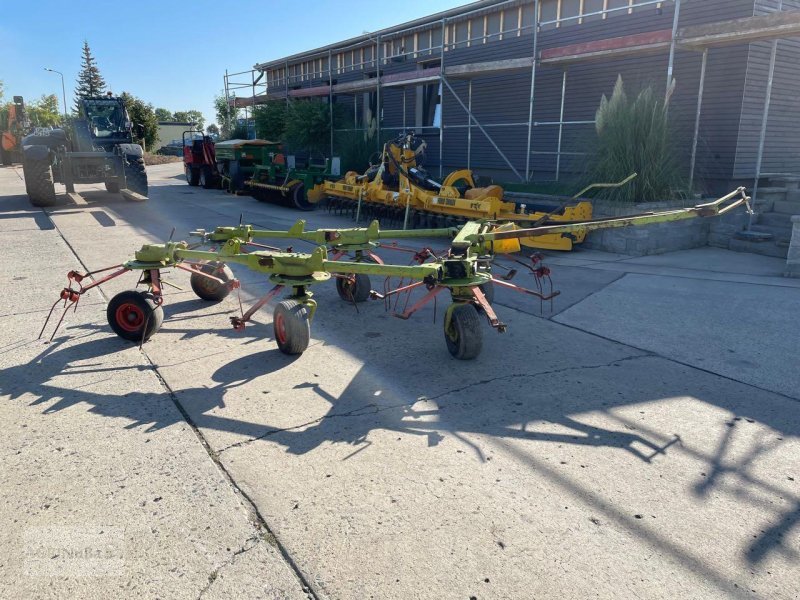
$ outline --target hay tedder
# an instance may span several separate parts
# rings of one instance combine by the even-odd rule
[[[191,272],[190,286],[200,299],[219,302],[240,285],[227,264],[236,263],[267,276],[274,287],[245,312],[230,319],[234,329],[242,330],[255,313],[285,288],[291,292],[275,306],[272,320],[277,347],[286,354],[302,354],[310,343],[310,328],[317,306],[309,287],[336,278],[339,296],[355,304],[370,298],[381,299],[404,320],[447,289],[452,299],[444,314],[444,336],[449,352],[457,359],[474,359],[482,349],[481,314],[498,333],[506,330],[492,307],[494,285],[550,301],[559,294],[550,284],[550,272],[537,252],[526,261],[511,257],[514,262],[524,265],[534,279],[536,291],[509,283],[517,271],[511,268],[501,277],[494,276],[495,258],[520,250],[519,239],[639,225],[721,215],[750,202],[743,187],[712,202],[679,210],[519,229],[489,221],[470,221],[461,227],[413,231],[381,231],[377,221],[366,228],[306,230],[302,221],[287,231],[258,230],[249,225],[219,227],[210,232],[199,230],[191,233],[200,240],[194,246],[182,241],[143,245],[128,262],[88,273],[68,272],[68,284],[53,305],[40,334],[41,338],[58,303],[63,302],[64,310],[49,340],[53,338],[70,308],[75,308],[85,292],[127,272],[139,272],[138,289],[122,292],[110,299],[106,317],[116,335],[141,344],[158,331],[163,321],[164,285],[171,285],[161,277],[164,269],[175,268]],[[409,265],[386,265],[374,251],[382,248],[403,249],[386,239],[452,237],[448,249],[438,253],[426,247],[415,252]],[[260,238],[308,240],[317,246],[311,253],[301,253],[272,247],[253,241]],[[383,293],[373,290],[368,276],[385,277]],[[409,300],[414,289],[425,291],[411,306]],[[402,311],[397,312],[399,295],[407,295]]]

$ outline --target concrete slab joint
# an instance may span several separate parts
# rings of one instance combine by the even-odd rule
[[[786,268],[784,273],[786,277],[800,278],[800,215],[791,216],[792,228],[792,233],[787,257]]]

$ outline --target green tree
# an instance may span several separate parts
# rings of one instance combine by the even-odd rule
[[[213,123],[209,124],[206,128],[206,133],[209,135],[219,135],[219,129],[217,125]]]
[[[258,138],[276,141],[283,141],[286,128],[289,108],[286,101],[282,100],[270,100],[263,104],[255,107],[253,113],[255,122],[256,134]]]
[[[84,41],[82,62],[77,81],[77,86],[75,94],[75,111],[79,112],[80,100],[84,98],[101,96],[105,91],[106,87],[106,83],[99,71],[95,59],[92,55],[87,41]]]
[[[60,124],[62,119],[59,109],[59,102],[58,97],[54,94],[42,95],[40,99],[28,104],[27,109],[28,118],[33,126],[38,127],[54,127]]]
[[[174,113],[174,117],[175,121],[192,123],[196,124],[198,130],[202,131],[204,126],[205,120],[201,112],[197,110],[188,110],[186,111],[178,111]]]
[[[299,100],[289,103],[284,140],[291,150],[314,150],[324,152],[329,151],[330,145],[331,126],[339,129],[345,121],[343,109],[340,105],[333,105],[333,123],[331,123],[331,113],[328,103],[317,100]]]
[[[166,109],[162,108],[156,108],[155,113],[156,117],[159,122],[166,121],[173,121],[174,117],[172,112]]]
[[[214,102],[217,120],[220,130],[221,137],[225,139],[229,139],[236,125],[236,121],[239,115],[239,109],[230,106],[225,96],[221,95],[215,97]]]
[[[146,150],[151,151],[155,150],[154,146],[158,140],[158,122],[153,105],[142,100],[124,91],[120,96],[124,102],[132,123],[140,126],[143,130],[143,136],[141,130],[134,131],[134,138],[137,142],[142,144]]]

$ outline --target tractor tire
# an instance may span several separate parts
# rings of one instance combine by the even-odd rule
[[[305,186],[302,182],[294,186],[290,191],[294,207],[302,211],[312,211],[316,207],[306,198]]]
[[[185,168],[185,176],[187,181],[189,185],[193,187],[198,186],[199,182],[200,174],[199,169],[186,165]]]
[[[106,182],[105,184],[106,190],[110,193],[119,193],[120,190],[119,183],[115,182]]]
[[[107,319],[113,331],[119,336],[129,341],[140,342],[146,341],[160,329],[164,317],[163,308],[157,304],[152,294],[135,290],[128,290],[115,295],[110,301],[107,308]]]
[[[192,273],[190,280],[190,284],[194,292],[200,299],[211,302],[219,302],[229,295],[231,289],[226,285],[221,284],[213,280],[196,273]],[[226,283],[234,279],[234,275],[230,267],[220,262],[210,262],[205,264],[201,267],[201,271],[209,274],[222,280]]]
[[[198,184],[205,189],[211,189],[215,187],[214,183],[215,183],[213,174],[210,167],[204,164],[199,170]]]
[[[294,355],[302,354],[308,347],[310,340],[310,329],[309,312],[306,306],[292,299],[288,299],[279,303],[276,307],[273,314],[273,324],[275,339],[279,349],[283,354]]]
[[[128,189],[144,196],[148,196],[148,184],[147,175],[143,158],[134,158],[126,160],[124,166],[127,185]]]
[[[364,274],[354,274],[354,280],[352,283],[342,278],[336,278],[336,287],[339,297],[343,300],[349,302],[354,302],[358,303],[365,302],[369,297],[371,289],[371,283],[368,275]]]
[[[49,160],[36,160],[26,159],[23,164],[23,170],[25,182],[31,204],[38,207],[43,207],[54,206],[57,202],[55,191],[51,166]]]
[[[446,318],[444,334],[448,350],[453,357],[460,360],[468,360],[476,358],[480,354],[482,347],[482,335],[479,316],[477,311],[471,303],[460,303],[453,307],[451,313],[449,327]]]

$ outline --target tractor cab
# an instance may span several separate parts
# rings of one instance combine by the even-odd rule
[[[84,98],[80,100],[79,112],[80,117],[75,124],[75,133],[78,150],[89,151],[96,147],[108,149],[119,143],[132,143],[131,124],[123,99],[109,95],[104,97]]]

